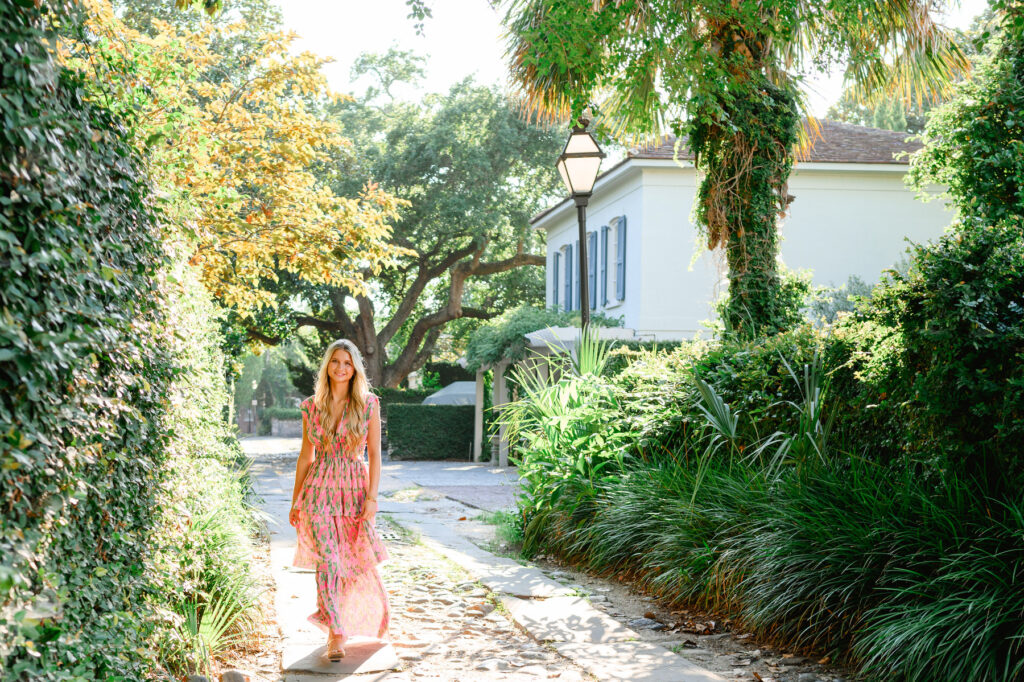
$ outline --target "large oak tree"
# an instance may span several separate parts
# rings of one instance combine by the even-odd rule
[[[351,337],[362,351],[370,379],[375,385],[395,386],[432,356],[443,333],[461,330],[459,321],[488,319],[524,302],[544,301],[544,239],[529,226],[529,218],[560,192],[560,182],[553,166],[565,133],[527,121],[518,105],[493,88],[476,85],[469,79],[453,86],[447,94],[430,94],[418,103],[390,98],[395,79],[411,79],[418,73],[416,57],[394,50],[386,54],[360,58],[353,76],[375,75],[378,82],[362,97],[336,105],[332,112],[353,146],[322,169],[336,192],[343,196],[358,189],[360,178],[373,177],[385,191],[406,201],[393,225],[390,244],[404,250],[396,265],[373,275],[371,290],[363,293],[346,287],[312,286],[296,279],[276,289],[280,300],[301,311],[249,328],[253,339],[277,343],[298,327],[313,326],[325,337]]]

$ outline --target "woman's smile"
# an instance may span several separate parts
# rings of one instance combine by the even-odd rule
[[[350,380],[353,376],[355,371],[350,354],[346,350],[338,349],[333,354],[329,362],[328,369],[328,374],[332,381],[345,382]]]

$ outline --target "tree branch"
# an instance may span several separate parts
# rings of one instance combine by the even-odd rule
[[[416,277],[389,321],[377,336],[378,343],[384,345],[389,343],[411,313],[427,284],[464,258],[478,250],[476,246],[470,245],[453,252],[434,266],[428,268],[423,262]]]
[[[355,324],[348,315],[344,305],[348,293],[344,290],[339,289],[332,291],[331,296],[332,311],[338,323],[338,327],[342,334],[346,338],[353,339],[357,336]]]
[[[509,270],[525,265],[545,266],[546,260],[544,256],[519,252],[510,258],[489,263],[480,262],[482,248],[474,253],[474,257],[471,261],[457,263],[451,270],[451,279],[447,305],[431,314],[423,317],[415,323],[405,347],[389,369],[389,376],[406,376],[415,363],[423,339],[436,328],[440,334],[440,328],[447,322],[467,315],[481,319],[488,319],[495,315],[475,308],[464,308],[461,303],[466,279],[471,276],[486,275]]]
[[[269,336],[254,328],[250,327],[246,327],[246,333],[251,340],[256,340],[268,345],[275,346],[281,343],[282,341],[281,337]]]

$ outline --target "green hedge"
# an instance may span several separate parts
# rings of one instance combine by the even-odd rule
[[[473,439],[473,427],[474,407],[465,405],[424,405],[396,403],[389,406],[387,427],[392,459],[438,460],[447,459],[465,460],[469,458],[469,446]]]
[[[84,95],[86,87],[79,76],[57,66],[45,45],[57,39],[43,17],[53,12],[66,30],[81,24],[67,3],[0,3],[0,49],[4,74],[0,82],[0,354],[0,564],[0,668],[8,679],[144,680],[155,661],[147,640],[155,626],[146,602],[159,597],[149,565],[151,536],[162,514],[155,500],[164,482],[167,438],[164,424],[171,375],[167,333],[158,311],[157,275],[164,258],[140,159],[129,145],[123,121]]]
[[[302,413],[300,408],[270,407],[262,410],[260,417],[260,427],[259,431],[260,435],[267,435],[271,433],[273,419],[282,420],[302,420]]]
[[[379,387],[381,388],[374,388],[373,392],[380,398],[385,410],[389,404],[420,404],[427,397],[437,392],[433,390],[423,390]]]

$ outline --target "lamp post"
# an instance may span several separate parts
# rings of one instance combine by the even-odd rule
[[[589,295],[586,232],[586,208],[597,176],[601,161],[605,156],[590,133],[585,130],[590,120],[581,117],[573,128],[562,153],[557,160],[557,168],[577,206],[580,249],[578,253],[580,276],[581,329],[587,329],[590,320],[589,311],[590,306]]]

